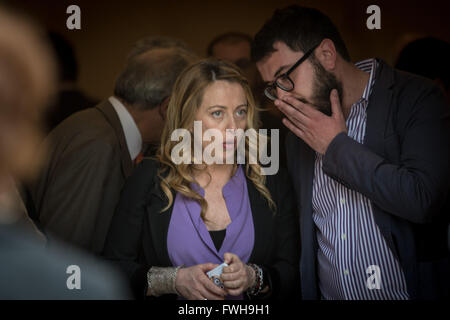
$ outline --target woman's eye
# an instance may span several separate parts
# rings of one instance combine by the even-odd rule
[[[222,111],[216,111],[212,112],[213,117],[220,117],[222,115]]]
[[[247,112],[247,110],[245,109],[239,109],[241,110],[237,111],[238,116],[244,116]]]

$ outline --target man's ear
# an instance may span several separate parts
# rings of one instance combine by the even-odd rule
[[[163,101],[158,107],[159,111],[159,113],[164,121],[166,120],[168,105],[169,101],[169,97],[166,97]]]
[[[316,51],[316,57],[320,62],[325,69],[330,72],[334,70],[336,66],[337,54],[336,48],[332,40],[325,38],[318,47]]]

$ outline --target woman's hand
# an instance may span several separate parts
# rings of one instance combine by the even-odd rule
[[[224,300],[227,292],[214,284],[205,273],[219,266],[211,263],[206,264],[201,264],[186,268],[179,268],[175,281],[175,288],[180,295],[189,300]]]
[[[223,272],[221,276],[223,283],[228,294],[236,296],[241,294],[254,284],[255,280],[255,275],[254,271],[250,266],[243,264],[237,255],[230,253],[224,253],[224,262],[228,264],[228,267],[223,267]]]

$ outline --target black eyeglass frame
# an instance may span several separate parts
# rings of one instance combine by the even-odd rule
[[[293,90],[295,85],[291,78],[289,76],[295,69],[309,57],[320,44],[320,43],[309,49],[294,65],[293,65],[284,73],[280,75],[271,83],[265,88],[264,93],[266,97],[273,101],[274,101],[279,98],[275,96],[274,96],[269,92],[275,88],[275,86],[276,86],[284,91],[289,92]],[[284,86],[280,82],[281,79],[288,80],[291,86],[289,87]]]

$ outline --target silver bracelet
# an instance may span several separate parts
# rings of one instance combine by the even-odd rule
[[[255,296],[259,295],[263,288],[262,289],[263,283],[263,272],[262,268],[255,264],[249,264],[250,267],[254,270],[255,274],[255,281],[254,285],[247,290],[247,293],[251,296]]]
[[[176,267],[151,267],[147,273],[147,281],[150,295],[157,297],[164,294],[178,294],[178,293],[175,287],[175,282],[177,273],[181,266]]]

